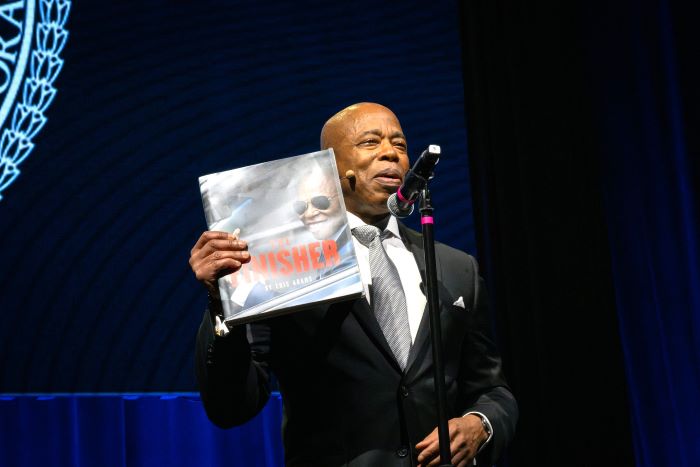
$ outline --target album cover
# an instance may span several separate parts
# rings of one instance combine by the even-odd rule
[[[199,182],[208,230],[232,232],[238,231],[238,238],[247,242],[251,260],[238,271],[219,279],[219,288],[224,311],[224,322],[230,326],[295,311],[313,304],[322,304],[363,295],[363,288],[348,222],[333,150],[329,149],[298,156],[281,159],[200,177]]]

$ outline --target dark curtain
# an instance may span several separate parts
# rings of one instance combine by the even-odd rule
[[[463,60],[467,114],[478,229],[479,256],[491,289],[506,367],[522,412],[516,439],[504,464],[552,466],[653,466],[700,465],[700,396],[698,210],[698,68],[697,7],[671,1],[569,2],[500,0],[462,3]]]
[[[0,466],[24,467],[37,466],[66,467],[86,466],[115,467],[150,467],[157,466],[180,467],[235,467],[264,466],[273,467],[283,465],[283,454],[280,430],[282,416],[281,399],[274,395],[263,411],[246,425],[229,430],[218,429],[207,420],[200,401],[195,397],[178,397],[172,394],[160,397],[146,396],[102,396],[14,397],[2,396],[0,402]]]
[[[619,322],[626,364],[635,455],[639,466],[698,466],[700,461],[700,231],[698,227],[700,192],[700,35],[698,27],[700,8],[694,2],[648,1],[638,2],[613,2],[589,15],[594,32],[591,36],[592,50],[597,52],[588,59],[597,69],[591,80],[596,95],[595,104],[600,119],[594,131],[600,135],[599,153],[603,162],[603,184]]]

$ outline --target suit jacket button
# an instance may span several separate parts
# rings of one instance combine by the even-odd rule
[[[409,393],[409,392],[408,388],[404,385],[401,385],[400,388],[400,392],[403,397],[408,397]]]
[[[397,449],[396,454],[400,457],[406,457],[408,454],[408,449],[405,447],[399,447],[401,448]]]

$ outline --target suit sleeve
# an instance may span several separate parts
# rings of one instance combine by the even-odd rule
[[[479,465],[492,465],[498,460],[513,437],[518,417],[518,407],[514,397],[508,387],[502,370],[501,359],[493,338],[491,317],[489,313],[487,295],[483,280],[479,275],[476,261],[469,255],[473,273],[473,299],[468,313],[471,321],[462,349],[462,355],[460,369],[460,397],[464,414],[473,411],[482,413],[487,417],[493,428],[493,437],[476,458]]]
[[[195,366],[201,399],[208,417],[215,425],[224,428],[240,425],[252,418],[264,407],[270,395],[269,384],[268,356],[270,348],[269,341],[269,328],[263,324],[244,325],[233,328],[229,334],[224,337],[216,336],[214,330],[214,319],[216,303],[211,303],[205,313],[197,335],[195,353]]]

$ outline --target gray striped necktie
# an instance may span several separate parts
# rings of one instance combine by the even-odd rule
[[[376,318],[385,337],[401,368],[405,369],[411,345],[411,337],[408,322],[406,299],[396,267],[389,258],[381,242],[380,229],[371,225],[364,225],[352,229],[353,235],[364,245],[368,247],[372,282],[372,295],[371,299]]]

